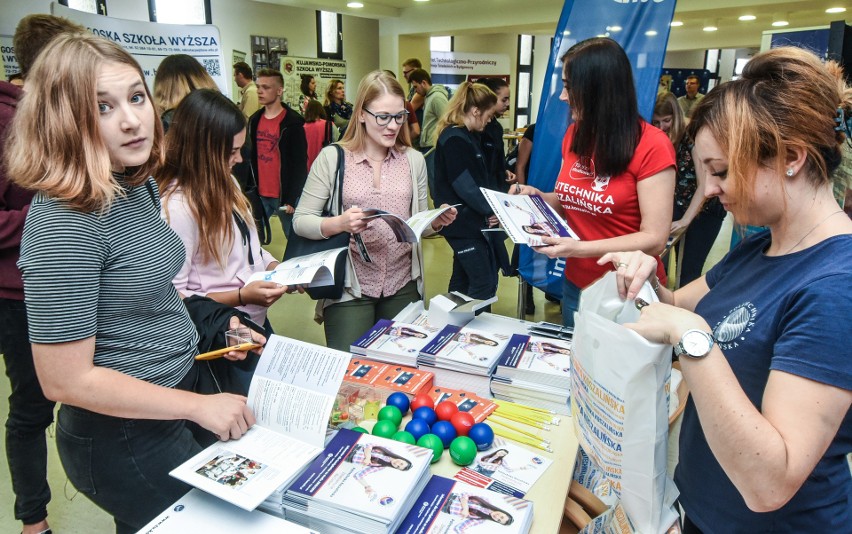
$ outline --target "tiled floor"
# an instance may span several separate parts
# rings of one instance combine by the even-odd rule
[[[49,480],[53,494],[49,509],[49,521],[57,534],[86,534],[111,532],[113,528],[112,519],[75,491],[67,481],[56,453],[52,431],[49,440]],[[313,321],[314,302],[305,295],[288,295],[270,309],[270,319],[277,333],[307,341],[322,344],[324,340],[322,327]],[[442,238],[424,240],[425,259],[427,263],[426,282],[426,298],[445,291],[451,268],[451,251]],[[0,533],[11,533],[20,531],[20,526],[14,519],[12,509],[14,500],[6,462],[0,459]],[[514,316],[516,312],[518,282],[516,278],[501,278],[498,293],[499,298],[492,311],[499,314]],[[527,319],[560,322],[560,313],[558,305],[546,301],[540,291],[534,291],[536,313]],[[717,261],[727,248],[730,237],[730,225],[725,225],[707,264]],[[273,220],[273,228],[276,233],[273,243],[268,249],[277,257],[282,257],[284,242],[278,222]],[[0,413],[6,414],[8,410],[7,398],[10,390],[5,374],[0,381]],[[2,450],[5,458],[5,446],[1,444]]]

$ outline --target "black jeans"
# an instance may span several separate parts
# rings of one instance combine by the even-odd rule
[[[448,291],[458,291],[470,297],[477,299],[487,299],[496,295],[499,280],[497,270],[497,262],[491,245],[484,238],[474,239],[464,239],[447,237],[446,240],[454,252],[452,271]]]
[[[0,299],[0,348],[3,352],[7,375],[11,384],[11,393],[9,397],[9,412],[6,424],[6,454],[12,482],[12,487],[16,497],[14,508],[15,518],[26,524],[35,524],[47,518],[47,506],[51,496],[47,480],[47,447],[45,431],[52,423],[55,403],[45,398],[35,372],[31,348],[28,338],[28,326],[24,301]]]
[[[170,476],[170,471],[200,451],[201,447],[194,438],[184,421],[135,420],[107,416],[64,404],[59,409],[57,428],[57,446],[60,458],[68,478],[77,489],[114,518],[117,534],[136,532],[191,488],[184,483]]]

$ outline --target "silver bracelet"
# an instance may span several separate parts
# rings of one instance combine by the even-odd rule
[[[521,192],[521,188],[520,184],[515,183],[516,189],[516,194],[520,194]]]
[[[660,288],[661,290],[661,284],[659,279],[655,274],[654,277],[652,284],[652,288],[657,295],[659,296]]]

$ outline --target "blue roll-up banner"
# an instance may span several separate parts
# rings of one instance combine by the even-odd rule
[[[571,46],[585,39],[597,36],[607,36],[615,40],[624,48],[631,62],[637,92],[640,114],[650,122],[669,35],[669,27],[677,0],[566,0],[559,21],[551,50],[536,123],[532,159],[530,164],[529,183],[545,192],[553,191],[562,161],[561,145],[570,120],[569,106],[558,99],[562,89],[562,63],[560,58]],[[564,260],[552,260],[523,246],[520,255],[520,273],[525,280],[554,295],[561,295]]]

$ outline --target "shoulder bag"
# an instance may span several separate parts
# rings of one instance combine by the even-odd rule
[[[326,299],[340,299],[343,294],[346,263],[348,256],[348,250],[351,233],[343,232],[322,240],[314,240],[303,237],[292,231],[291,236],[288,240],[283,259],[284,261],[314,253],[342,247],[347,248],[336,259],[333,273],[334,279],[334,285],[306,288],[306,292],[313,300]],[[339,215],[339,213],[332,213],[333,199],[337,198],[338,211],[343,207],[344,150],[339,145],[335,144],[338,155],[335,184],[324,208],[321,217],[330,217]]]

